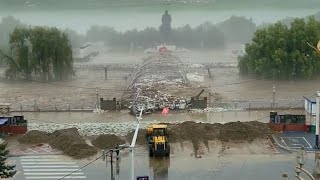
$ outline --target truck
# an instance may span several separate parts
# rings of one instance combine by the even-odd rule
[[[151,157],[159,156],[162,157],[169,157],[170,155],[170,145],[168,139],[167,125],[163,124],[154,124],[147,127],[146,138],[147,138],[149,155]]]

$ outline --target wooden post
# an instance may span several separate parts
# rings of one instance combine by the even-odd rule
[[[104,70],[105,68],[105,80],[107,80],[107,69],[109,68],[105,67]]]
[[[210,68],[207,68],[208,74],[210,79],[211,78],[212,78],[210,70]]]
[[[34,111],[36,111],[36,100],[34,100]]]

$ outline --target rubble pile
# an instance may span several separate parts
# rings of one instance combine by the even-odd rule
[[[18,142],[25,144],[37,144],[44,143],[48,142],[50,138],[50,134],[48,133],[36,130],[32,130],[28,132],[23,136],[18,139]]]
[[[177,56],[170,53],[154,53],[143,61],[135,70],[132,74],[131,79],[131,83],[128,88],[128,90],[123,97],[123,101],[129,102],[128,107],[135,114],[139,114],[139,109],[143,106],[146,111],[150,112],[160,110],[167,106],[171,109],[187,109],[187,103],[191,97],[194,94],[188,82],[188,76],[191,81],[201,82],[205,79],[202,75],[193,73],[187,75],[187,65]]]
[[[100,149],[108,149],[115,148],[116,144],[117,145],[125,144],[126,142],[126,141],[119,137],[115,135],[111,134],[104,134],[100,135],[91,141],[92,144],[96,147]]]

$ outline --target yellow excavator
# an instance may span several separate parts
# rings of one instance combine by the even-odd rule
[[[150,157],[157,156],[166,157],[170,156],[170,146],[168,140],[168,138],[167,125],[163,124],[155,124],[147,127],[147,131],[146,136],[148,144],[149,154]]]

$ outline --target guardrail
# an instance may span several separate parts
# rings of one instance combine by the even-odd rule
[[[34,104],[23,104],[15,103],[11,104],[11,111],[14,112],[80,112],[78,111],[86,112],[93,111],[97,106],[97,101],[75,102],[61,102],[53,104],[51,103],[46,103],[34,101]],[[274,103],[274,108],[272,102],[264,100],[262,101],[248,100],[246,101],[242,101],[216,102],[208,103],[208,107],[217,108],[233,109],[254,110],[263,110],[276,109],[280,110],[293,109],[304,109],[304,104],[302,100],[279,100]]]

